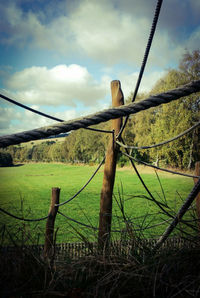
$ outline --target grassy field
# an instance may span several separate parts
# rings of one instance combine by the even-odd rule
[[[80,166],[60,164],[41,164],[28,164],[11,167],[0,168],[0,193],[1,207],[14,214],[19,216],[23,215],[28,218],[37,218],[42,217],[48,214],[51,192],[51,187],[60,187],[61,191],[60,202],[67,200],[77,192],[86,182],[95,170],[96,166]],[[160,214],[156,214],[160,211],[157,206],[150,201],[138,196],[147,194],[133,170],[128,168],[117,169],[115,187],[114,192],[115,196],[119,201],[119,196],[123,198],[124,202],[125,213],[129,219],[133,219],[134,228],[138,230],[138,225],[149,226],[160,222],[166,217]],[[182,201],[187,197],[193,186],[193,179],[169,174],[158,173],[164,190],[164,195],[154,171],[139,166],[139,170],[145,182],[155,197],[160,201],[166,200],[169,205],[174,211],[178,210]],[[103,167],[83,192],[71,202],[61,207],[60,211],[70,217],[82,222],[96,227],[98,226],[99,206],[99,202],[103,173]],[[56,221],[56,227],[58,227],[57,242],[79,241],[76,230],[87,236],[91,241],[98,235],[94,231],[73,223],[58,215]],[[43,243],[43,234],[45,230],[45,221],[28,225],[11,218],[1,213],[1,233],[3,234],[2,224],[6,224],[8,231],[14,230],[16,234],[23,238],[24,234],[21,230],[22,225],[35,241],[38,236],[39,242]],[[113,204],[113,229],[119,230],[125,226],[120,218],[121,214],[114,199]],[[147,237],[155,237],[162,233],[166,225],[160,225],[155,228],[148,229],[143,233]],[[119,237],[119,233],[115,233],[112,237]],[[7,233],[2,236],[6,242]]]

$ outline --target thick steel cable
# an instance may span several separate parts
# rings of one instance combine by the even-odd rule
[[[29,107],[6,96],[2,94],[0,94],[0,97],[5,100],[13,104],[18,106],[31,112],[35,113],[39,115],[50,119],[53,120],[60,122],[64,122],[64,120],[50,115],[39,111]],[[107,133],[112,133],[112,131],[100,129],[92,128],[86,127],[88,128],[84,128],[92,131]]]
[[[130,159],[134,160],[135,162],[140,163],[146,166],[151,167],[158,170],[167,172],[173,174],[179,175],[192,178],[200,178],[200,176],[192,175],[183,173],[170,170],[163,168],[157,167],[159,166],[152,165],[143,161],[139,160],[124,152],[121,152],[122,154]]]
[[[160,143],[155,144],[148,146],[142,146],[138,147],[136,146],[126,145],[122,143],[117,140],[116,143],[120,146],[124,148],[131,149],[141,150],[144,149],[149,149],[161,146],[169,143],[175,140],[176,140],[181,137],[195,129],[200,125],[200,121],[198,122],[194,125],[188,129],[176,136],[172,138],[167,140]]]
[[[63,202],[59,204],[55,204],[56,207],[65,205],[66,204],[70,202],[71,201],[80,194],[91,181],[99,170],[103,163],[104,163],[105,159],[105,156],[104,158],[101,163],[100,163],[98,167],[89,179],[81,189],[74,195],[69,199],[64,202]]]
[[[109,109],[93,114],[80,118],[69,121],[67,121],[57,124],[19,133],[11,135],[0,136],[0,149],[8,146],[30,141],[35,140],[41,139],[52,135],[56,135],[60,133],[69,132],[69,131],[87,127],[96,124],[107,121],[111,119],[116,119],[127,115],[134,114],[147,109],[171,102],[180,98],[200,91],[200,80],[197,80],[178,88],[171,90],[167,92],[148,97],[148,98],[142,101],[137,103],[133,103],[119,107]]]
[[[0,212],[4,213],[5,214],[18,220],[25,221],[29,222],[40,221],[47,219],[49,216],[48,214],[47,216],[36,219],[28,219],[21,217],[16,216],[1,208],[0,207]]]
[[[157,3],[156,7],[152,24],[149,37],[145,51],[141,67],[140,71],[136,85],[134,93],[132,98],[132,102],[134,102],[136,98],[139,88],[142,78],[147,61],[150,50],[152,43],[158,20],[162,4],[163,1],[162,0],[158,0]],[[118,137],[119,139],[126,125],[129,118],[129,116],[126,116],[126,117],[118,135]]]
[[[174,229],[181,220],[183,216],[186,212],[196,197],[200,191],[200,178],[197,183],[195,185],[182,206],[179,210],[177,214],[174,218],[170,225],[167,228],[163,234],[159,239],[155,245],[153,251],[155,251],[159,248],[161,247],[161,246],[164,242],[169,236]]]

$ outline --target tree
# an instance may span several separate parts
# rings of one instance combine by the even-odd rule
[[[0,152],[0,166],[12,166],[13,164],[13,162],[12,157],[10,153],[2,152]]]
[[[144,146],[163,141],[175,136],[192,126],[195,122],[199,121],[200,115],[200,94],[196,93],[165,105],[161,105],[155,108],[150,109],[146,111],[137,113],[136,115],[132,116],[127,127],[128,131],[131,127],[131,131],[126,132],[125,137],[127,143],[140,146]],[[164,146],[146,151],[148,154],[150,160],[154,160],[158,157],[169,166],[184,168],[194,166],[195,161],[200,159],[200,130],[199,128],[174,142]],[[176,88],[189,82],[195,79],[200,79],[200,50],[191,53],[186,52],[180,62],[178,70],[173,69],[169,70],[167,74],[158,81],[152,89],[149,95],[165,92],[171,89]],[[140,151],[142,155],[141,158],[148,159],[145,155],[144,151]],[[145,98],[140,96],[138,100]]]

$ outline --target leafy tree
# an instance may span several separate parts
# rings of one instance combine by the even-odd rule
[[[199,121],[200,115],[200,98],[199,93],[196,93],[165,105],[160,105],[159,107],[150,109],[146,111],[138,113],[131,118],[127,131],[132,127],[131,134],[130,132],[126,133],[126,143],[143,146],[161,142],[177,135],[188,128],[192,126],[195,122]],[[184,168],[194,166],[195,161],[200,159],[200,131],[199,128],[174,142],[164,146],[146,151],[150,159],[155,160],[158,156],[165,163],[170,166]],[[150,94],[157,94],[178,87],[195,79],[200,79],[200,50],[191,53],[186,52],[180,62],[178,70],[169,70],[165,76],[156,83]],[[145,151],[140,151],[142,160],[148,158],[142,153]],[[138,100],[142,99],[141,95]]]

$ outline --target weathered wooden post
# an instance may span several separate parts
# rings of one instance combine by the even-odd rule
[[[122,118],[117,118],[119,119],[112,120],[112,124],[113,134],[110,139],[106,155],[104,170],[103,184],[102,186],[100,203],[99,226],[98,242],[98,246],[100,249],[104,248],[104,249],[108,247],[109,242],[110,238],[111,225],[112,217],[112,197],[115,177],[116,165],[119,148],[115,141],[115,139],[120,130],[122,123]],[[121,87],[120,81],[116,80],[111,82],[112,106],[115,107],[120,106],[124,104],[124,97],[122,92]]]
[[[46,223],[45,243],[44,246],[44,256],[46,259],[51,260],[54,256],[54,225],[56,216],[58,209],[58,207],[54,205],[59,203],[60,188],[52,188],[52,193],[50,207],[49,212],[49,216]]]
[[[198,193],[198,195],[196,197],[196,210],[198,223],[199,237],[200,235],[200,193]],[[195,171],[194,175],[196,176],[200,176],[200,163],[199,161],[195,163]],[[198,178],[194,178],[194,183],[196,184],[198,180]]]

